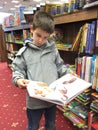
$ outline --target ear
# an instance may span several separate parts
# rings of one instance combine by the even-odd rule
[[[30,32],[33,33],[33,27],[34,26],[30,25]]]

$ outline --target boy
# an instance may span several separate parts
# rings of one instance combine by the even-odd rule
[[[48,84],[52,83],[54,81],[63,75],[72,71],[66,66],[65,66],[53,41],[49,41],[48,39],[50,36],[54,31],[54,27],[55,27],[53,18],[48,13],[40,11],[38,11],[34,16],[33,21],[33,25],[31,30],[33,34],[33,38],[31,42],[31,40],[26,41],[24,47],[21,48],[17,54],[17,55],[14,61],[13,62],[13,83],[17,86],[21,88],[25,88],[29,80],[42,81],[47,83]],[[39,99],[30,98],[27,92],[26,97],[26,106],[27,110],[28,126],[28,130],[38,130],[39,128],[39,123],[42,116],[44,113],[45,121],[45,130],[55,130],[56,109],[56,105],[55,104],[39,100]]]

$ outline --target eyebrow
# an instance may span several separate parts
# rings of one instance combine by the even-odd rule
[[[36,33],[39,37],[43,37],[40,35],[42,34]],[[42,38],[48,38],[50,36],[46,36],[44,37]]]

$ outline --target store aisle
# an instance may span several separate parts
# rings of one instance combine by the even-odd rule
[[[0,130],[26,130],[27,122],[25,111],[26,110],[25,105],[25,90],[20,89],[16,87],[12,84],[12,71],[7,67],[7,63],[5,62],[1,62],[0,65]],[[62,112],[57,111],[56,122],[56,126],[57,126],[56,130],[78,130],[77,128],[73,127],[72,123],[67,120],[61,113]],[[44,130],[43,126],[44,122],[44,118],[42,118],[41,122],[41,126],[40,130]]]

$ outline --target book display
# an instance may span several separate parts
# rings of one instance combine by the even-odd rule
[[[59,91],[54,92],[53,89],[57,90],[54,86],[56,87],[55,83],[53,83],[53,88],[50,84],[51,87],[47,89],[47,85],[45,83],[39,82],[34,82],[32,81],[28,84],[27,89],[30,96],[35,98],[39,98],[42,100],[44,100],[57,104],[57,108],[62,111],[62,114],[75,125],[79,128],[83,128],[83,130],[91,130],[91,126],[93,128],[97,127],[96,122],[98,122],[98,118],[96,116],[98,113],[98,8],[97,4],[93,7],[94,6],[89,7],[85,6],[85,8],[81,10],[77,9],[82,8],[83,4],[82,2],[79,7],[75,7],[77,8],[73,11],[70,10],[68,14],[68,4],[64,5],[64,10],[61,10],[61,8],[59,5],[58,7],[54,5],[50,6],[46,6],[46,10],[50,11],[53,15],[56,29],[55,34],[49,38],[54,38],[54,40],[56,40],[57,47],[59,51],[61,56],[64,60],[66,64],[70,65],[79,76],[78,80],[85,81],[85,83],[81,84],[82,82],[77,85],[74,85],[75,81],[74,80],[72,93],[74,95],[67,96],[67,101],[66,98],[66,94],[62,95]],[[29,36],[30,36],[29,25],[24,24],[19,26],[6,28],[5,29],[6,46],[8,57],[8,65],[10,65],[17,52],[22,45],[23,47],[23,40]],[[39,84],[45,86],[43,87],[37,87],[39,90],[34,89],[34,84],[36,85],[35,86]],[[84,86],[84,84],[89,82],[88,86]],[[60,80],[58,80],[62,88],[65,86],[61,85]],[[47,94],[47,92],[51,93],[48,98]],[[58,97],[53,95],[57,94],[55,95],[59,94],[58,99],[55,98]],[[55,9],[57,9],[57,12],[55,12]],[[69,89],[71,87],[68,87],[68,91]],[[78,89],[76,88],[78,85]],[[61,100],[64,99],[63,101]]]
[[[64,15],[60,16],[55,16],[55,19],[56,27],[62,29],[64,33],[63,35],[65,36],[63,41],[65,42],[63,43],[70,43],[72,44],[72,48],[67,51],[68,50],[59,49],[59,51],[66,64],[75,64],[76,72],[81,78],[87,81],[92,83],[92,87],[87,89],[82,93],[80,94],[65,107],[58,106],[57,108],[60,110],[61,110],[65,117],[69,119],[73,124],[79,128],[82,128],[87,130],[91,130],[91,124],[93,128],[92,122],[94,124],[95,120],[97,123],[98,119],[96,116],[98,112],[96,105],[98,104],[98,99],[92,99],[92,92],[96,92],[96,95],[98,95],[97,88],[98,85],[97,84],[98,78],[97,80],[98,75],[97,70],[97,62],[98,48],[97,43],[98,31],[97,27],[98,19],[98,11],[97,7],[88,8],[80,11],[69,14]]]

